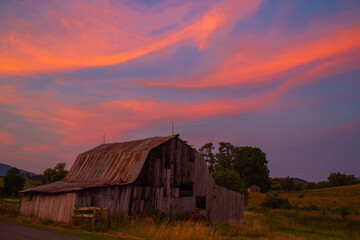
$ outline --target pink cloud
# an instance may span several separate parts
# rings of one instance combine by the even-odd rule
[[[324,128],[320,131],[321,134],[328,135],[330,134],[331,135],[346,134],[355,132],[360,130],[360,121],[356,121],[356,122],[344,124],[341,124],[336,126],[332,126]]]
[[[360,25],[356,24],[343,29],[336,29],[329,32],[324,35],[314,39],[299,36],[300,42],[291,39],[276,50],[274,50],[272,45],[265,41],[259,41],[257,36],[246,36],[248,40],[240,42],[238,50],[230,52],[226,58],[220,63],[220,67],[206,76],[199,79],[189,79],[173,82],[156,82],[144,83],[144,85],[153,86],[160,86],[180,88],[203,88],[227,86],[237,84],[266,82],[285,74],[290,70],[300,66],[304,66],[335,57],[343,58],[344,53],[350,56],[355,52],[359,52],[360,44]],[[278,42],[285,41],[282,39],[274,39],[271,35],[271,41]],[[312,29],[309,33],[303,33],[306,35],[312,33]],[[283,38],[281,35],[277,38]]]
[[[3,48],[0,57],[0,73],[29,74],[33,73],[70,70],[88,67],[109,65],[122,63],[170,46],[183,41],[191,41],[197,44],[200,49],[205,49],[209,40],[217,29],[226,25],[236,16],[245,15],[256,10],[261,1],[240,1],[228,0],[217,5],[196,20],[171,33],[159,36],[150,36],[143,32],[135,32],[124,25],[125,18],[114,11],[107,4],[98,6],[100,10],[82,3],[74,3],[80,11],[75,14],[76,20],[65,18],[52,11],[47,15],[52,20],[61,22],[63,35],[55,36],[45,34],[41,37],[16,30],[18,22],[14,20],[14,29],[1,35]],[[143,24],[146,19],[139,13],[135,14],[133,10],[122,6],[124,13],[126,9],[132,12],[131,16],[138,16]],[[96,12],[94,16],[88,14]],[[125,17],[130,15],[126,13]]]
[[[38,145],[30,147],[23,147],[21,148],[22,150],[34,153],[40,153],[48,151],[52,151],[56,150],[56,147],[52,145],[48,144],[40,144],[42,145]]]
[[[12,135],[5,131],[0,129],[0,144],[4,144],[11,145],[15,144],[15,142]]]
[[[23,94],[20,90],[12,89],[17,97],[12,98],[12,104],[11,112],[22,116],[39,125],[46,130],[54,132],[59,135],[59,143],[67,145],[78,146],[100,142],[104,132],[110,138],[116,139],[128,131],[151,126],[160,120],[177,118],[182,123],[204,119],[216,116],[221,116],[238,114],[262,110],[275,100],[279,98],[290,89],[313,82],[325,76],[333,75],[356,68],[358,66],[351,63],[360,56],[356,55],[347,57],[334,59],[311,67],[285,82],[270,92],[253,97],[241,100],[235,100],[232,98],[226,98],[212,100],[184,101],[165,102],[160,100],[148,99],[139,99],[135,98],[123,100],[116,99],[92,104],[91,107],[85,107],[79,104],[74,103],[52,93],[49,93],[43,96],[34,96]],[[30,106],[36,106],[36,108],[28,107]],[[32,148],[36,152],[38,149]]]

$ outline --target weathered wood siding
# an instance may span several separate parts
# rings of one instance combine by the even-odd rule
[[[105,208],[109,208],[112,215],[126,214],[133,215],[141,213],[147,209],[158,209],[162,211],[172,210],[181,212],[195,210],[197,196],[206,200],[206,208],[203,212],[209,217],[211,221],[227,221],[231,219],[240,220],[243,218],[243,209],[244,199],[242,194],[220,187],[216,185],[201,154],[181,140],[176,137],[154,148],[150,151],[143,167],[137,179],[133,183],[128,185],[101,187],[83,190],[72,193],[47,195],[34,193],[34,198],[29,202],[22,205],[22,213],[34,215],[38,217],[43,217],[50,218],[56,221],[68,221],[71,217],[71,210],[73,206],[81,207],[94,206]],[[187,195],[184,194],[184,185],[190,187],[190,191],[186,190]]]
[[[176,137],[152,150],[149,154],[148,158],[138,178],[134,183],[134,193],[138,193],[132,195],[131,205],[131,214],[139,213],[149,207],[153,208],[157,208],[163,211],[168,209],[182,212],[196,209],[196,197],[206,197],[206,212],[212,221],[227,221],[231,219],[240,220],[243,218],[244,198],[243,194],[238,193],[216,185],[201,154]],[[193,183],[193,192],[192,196],[180,197],[179,192],[180,185]],[[149,195],[144,195],[144,191],[153,193]]]
[[[126,185],[122,186],[113,186],[97,188],[89,189],[76,192],[76,197],[75,206],[78,207],[94,206],[104,208],[110,208],[111,215],[128,214],[129,205],[130,197],[132,193],[132,189],[131,185]]]
[[[76,193],[71,191],[70,193],[56,194],[52,194],[34,193],[31,199],[29,198],[30,194],[26,194],[23,198],[22,205],[21,203],[20,213],[24,215],[28,215],[33,216],[40,218],[44,218],[49,219],[56,221],[60,221],[67,222],[71,221],[73,213],[73,207],[75,203]]]

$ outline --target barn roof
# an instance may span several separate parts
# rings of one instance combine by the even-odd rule
[[[76,160],[65,179],[52,183],[25,190],[21,192],[32,192],[55,193],[75,191],[90,188],[113,185],[122,185],[129,184],[135,181],[139,174],[144,164],[150,150],[179,135],[170,135],[172,136],[160,137],[155,137],[132,141],[127,142],[102,144],[90,150],[79,155]]]

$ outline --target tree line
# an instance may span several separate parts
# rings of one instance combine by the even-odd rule
[[[293,178],[288,177],[284,178],[270,178],[270,190],[275,191],[297,191],[309,189],[315,189],[333,187],[360,184],[360,178],[355,177],[354,175],[349,175],[344,173],[336,172],[332,173],[331,172],[326,181],[320,181],[316,183],[315,182],[299,183],[295,183]]]
[[[239,147],[227,142],[220,142],[216,153],[214,153],[215,148],[214,144],[210,142],[202,146],[199,150],[203,155],[208,166],[209,170],[217,184],[226,188],[248,195],[247,189],[254,184],[260,187],[262,192],[273,191],[294,191],[308,189],[324,188],[349,185],[360,184],[360,178],[340,172],[332,173],[329,175],[326,181],[302,183],[295,183],[293,178],[288,177],[284,178],[270,178],[267,164],[266,155],[260,148],[247,146],[243,147]],[[18,192],[24,189],[25,179],[17,168],[10,168],[3,180],[3,187],[0,187],[0,196],[17,196]],[[41,177],[41,182],[36,182],[32,187],[43,184],[46,184],[61,180],[66,177],[68,171],[65,169],[66,163],[58,163],[55,167],[46,169]]]
[[[9,169],[7,173],[3,179],[3,187],[0,187],[0,196],[18,196],[18,192],[25,189],[24,188],[26,180],[24,176],[20,174],[20,171],[14,167]],[[50,168],[46,169],[41,177],[41,182],[37,182],[31,186],[34,187],[42,184],[46,184],[61,180],[67,175],[68,171],[64,169],[67,163],[58,163],[54,168]]]

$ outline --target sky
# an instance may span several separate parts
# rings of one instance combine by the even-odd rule
[[[64,161],[70,169],[77,155],[103,143],[105,133],[105,142],[120,142],[155,136],[172,135],[171,124],[181,138],[197,148],[209,142],[217,143],[223,141],[239,146],[260,147],[266,154],[271,177],[298,177],[310,181],[325,180],[331,172],[341,172],[360,176],[360,0],[304,0],[298,1],[276,0],[232,0],[184,1],[166,0],[146,1],[86,0],[64,1],[16,0],[12,1],[0,0],[0,162],[37,173]]]

